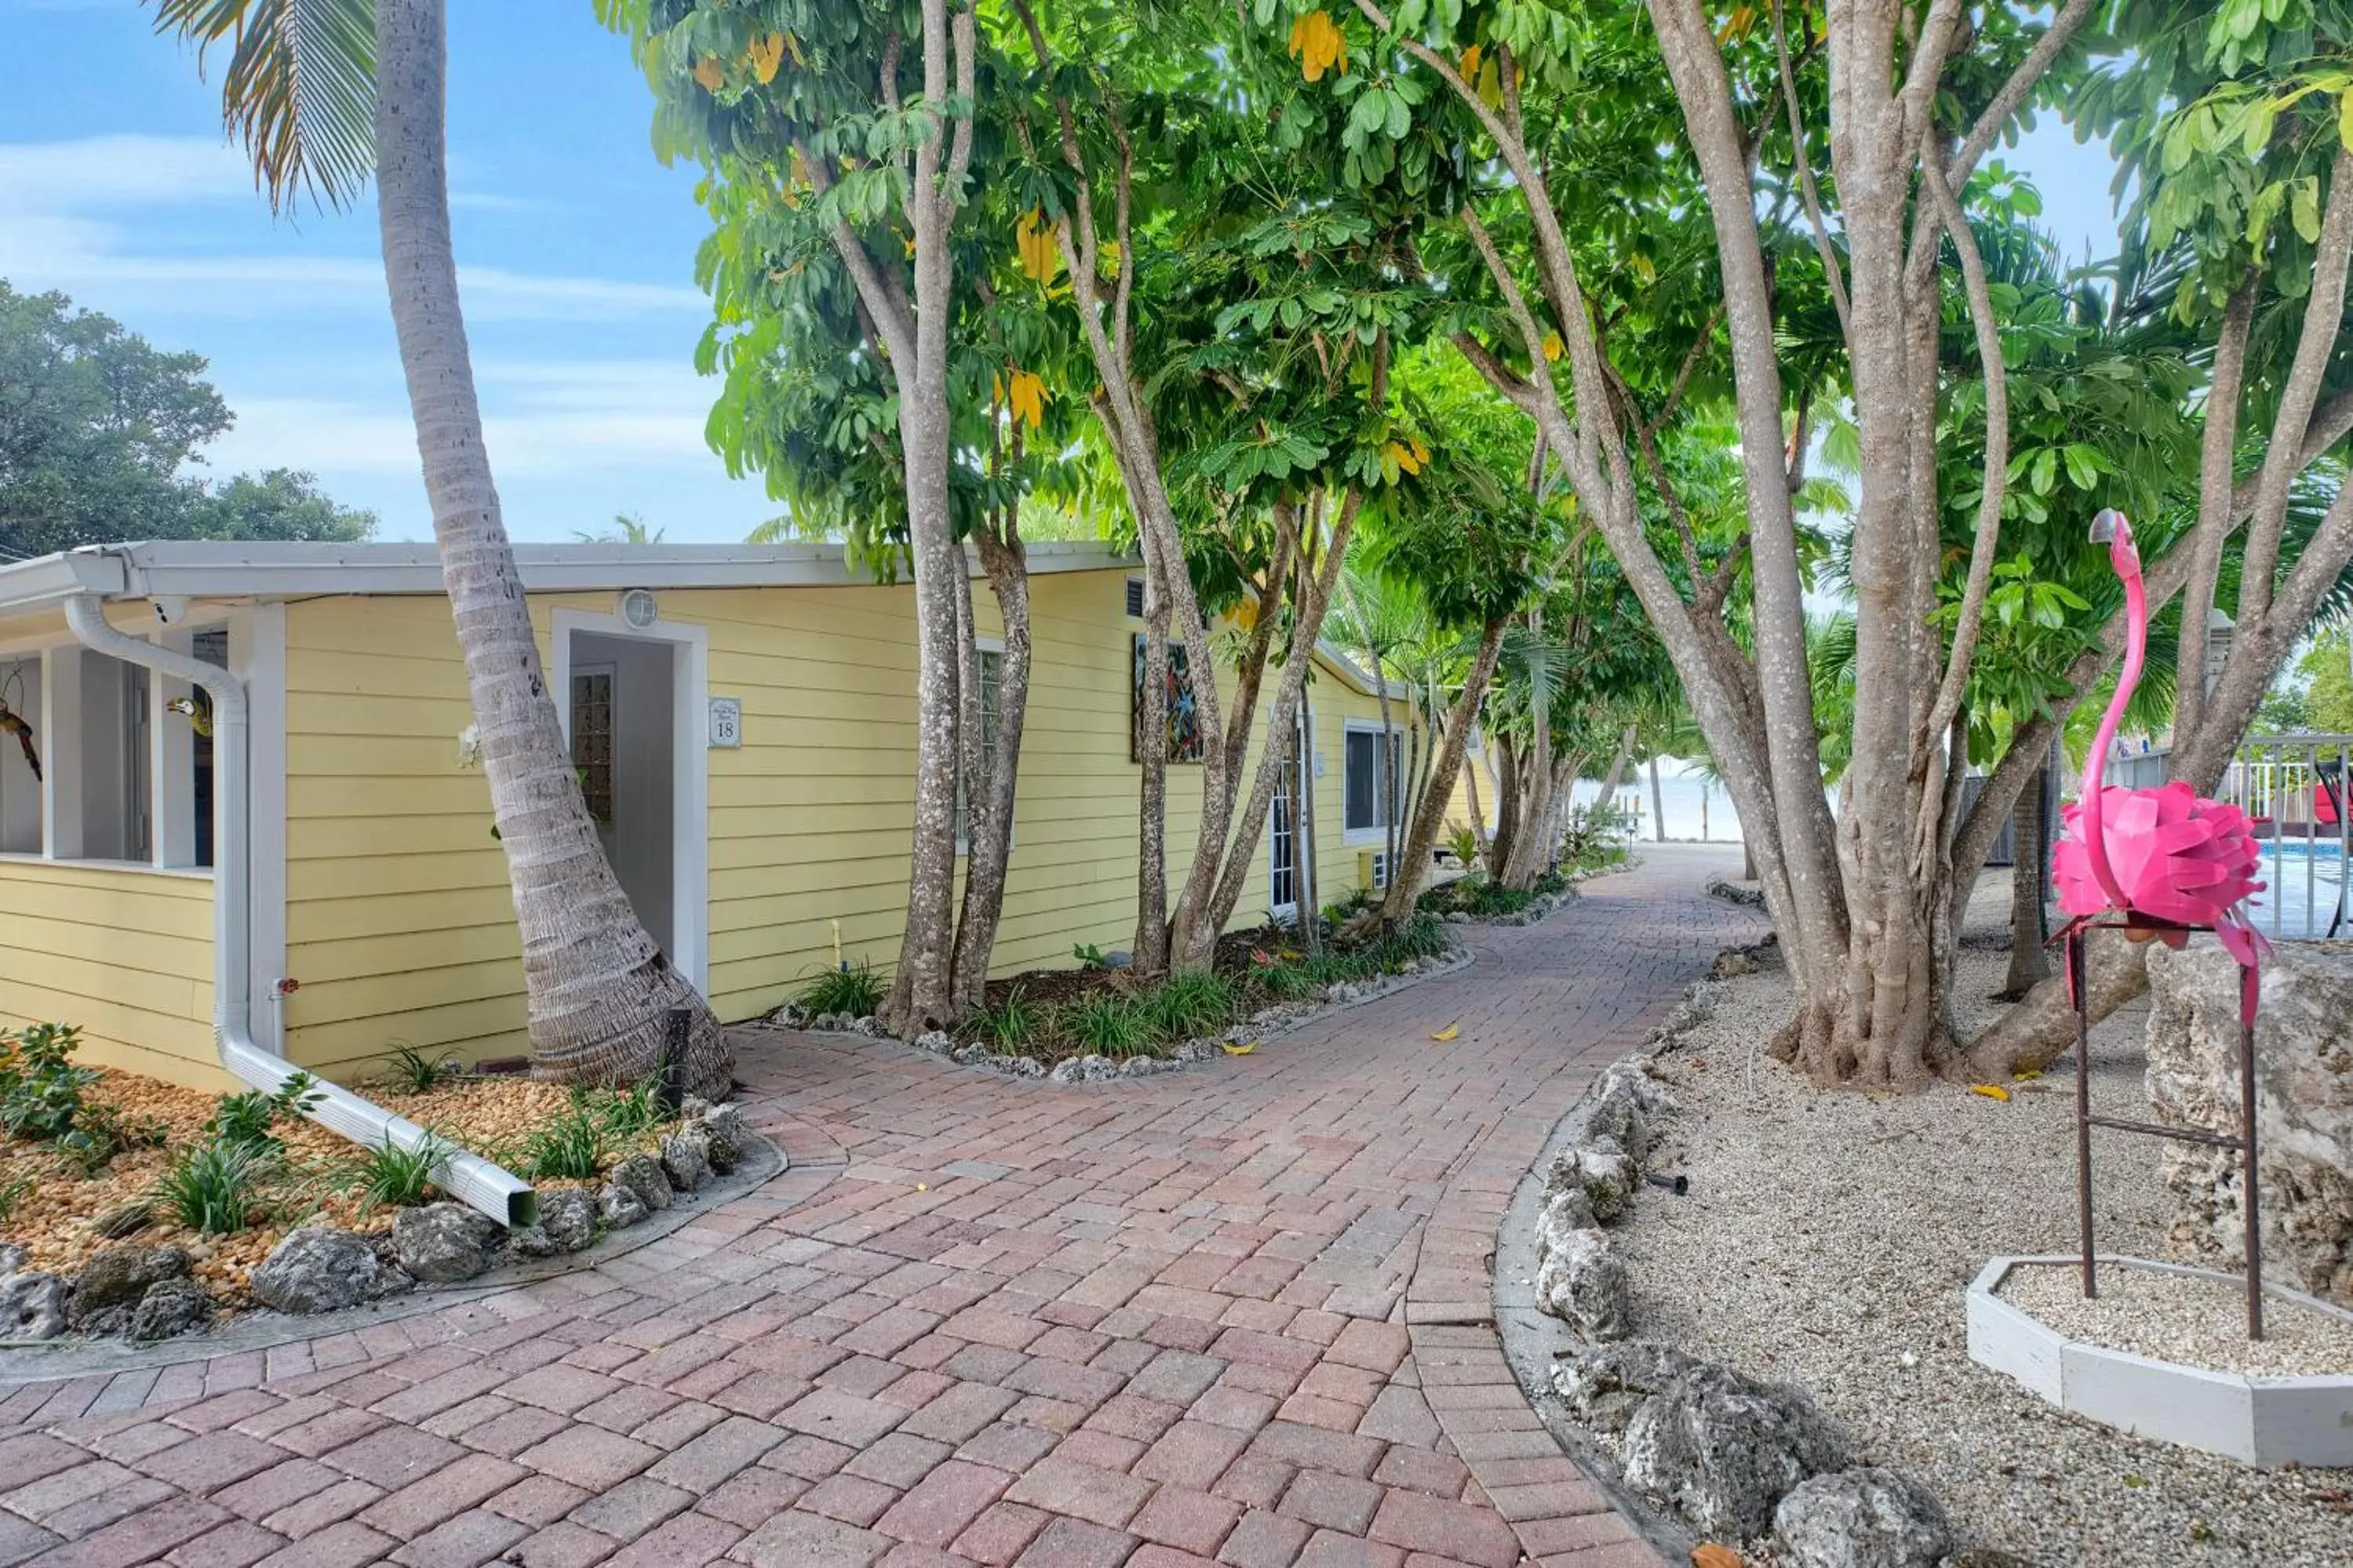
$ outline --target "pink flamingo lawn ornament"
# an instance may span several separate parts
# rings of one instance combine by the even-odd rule
[[[2076,1051],[2079,1203],[2084,1295],[2096,1296],[2092,1224],[2089,1130],[2092,1125],[2199,1141],[2243,1152],[2243,1195],[2250,1338],[2263,1338],[2252,1033],[2258,997],[2256,967],[2270,947],[2250,920],[2242,903],[2265,885],[2254,879],[2261,854],[2250,820],[2237,806],[2200,798],[2179,780],[2151,790],[2104,785],[2101,778],[2120,722],[2140,679],[2146,654],[2148,605],[2128,520],[2111,508],[2094,517],[2090,538],[2109,544],[2111,564],[2125,586],[2128,639],[2123,667],[2085,765],[2079,801],[2068,806],[2052,862],[2062,910],[2072,918],[2060,934],[2066,942],[2066,977],[2079,1016]],[[2095,923],[2120,924],[2129,941],[2157,939],[2180,948],[2193,929],[2211,929],[2241,969],[2241,1134],[2235,1139],[2092,1114],[2089,1102],[2088,1010],[2084,970],[2084,932]]]
[[[2086,762],[2079,802],[2067,807],[2052,861],[2061,908],[2072,917],[2119,916],[2132,932],[2181,946],[2190,928],[2211,927],[2233,958],[2250,972],[2269,948],[2242,909],[2243,900],[2264,886],[2253,879],[2261,860],[2250,819],[2235,805],[2200,798],[2179,780],[2152,790],[2102,785],[2102,774],[2120,722],[2138,684],[2146,655],[2148,612],[2140,563],[2128,521],[2112,508],[2094,518],[2091,538],[2109,543],[2111,563],[2126,590],[2128,643],[2117,683]]]

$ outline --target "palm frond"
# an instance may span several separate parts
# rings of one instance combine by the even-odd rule
[[[200,72],[211,49],[226,43],[231,54],[223,82],[223,129],[243,144],[275,212],[282,212],[305,191],[319,204],[342,210],[358,198],[374,173],[375,28],[374,0],[154,0],[155,29],[195,45]]]

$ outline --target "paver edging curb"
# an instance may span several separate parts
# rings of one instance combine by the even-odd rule
[[[1539,1267],[1535,1240],[1549,1165],[1585,1131],[1583,1110],[1610,1070],[1605,1066],[1584,1094],[1563,1112],[1516,1188],[1499,1225],[1493,1273],[1494,1320],[1505,1361],[1538,1418],[1594,1485],[1651,1547],[1670,1563],[1685,1563],[1699,1539],[1689,1529],[1624,1485],[1620,1459],[1570,1416],[1550,1377],[1557,1359],[1585,1343],[1567,1324],[1538,1310],[1534,1284]],[[1723,983],[1704,978],[1687,986],[1681,1003],[1639,1047],[1611,1065],[1646,1065],[1672,1048],[1712,1013],[1711,997]]]
[[[145,1371],[311,1341],[468,1303],[552,1279],[594,1270],[684,1227],[714,1205],[748,1195],[788,1172],[792,1163],[781,1144],[747,1127],[740,1132],[744,1150],[735,1171],[694,1193],[673,1192],[671,1205],[632,1226],[607,1232],[595,1245],[577,1253],[504,1264],[476,1279],[447,1288],[423,1284],[407,1292],[339,1310],[301,1316],[254,1308],[216,1330],[144,1344],[115,1340],[58,1339],[55,1348],[0,1349],[0,1389],[79,1378]]]

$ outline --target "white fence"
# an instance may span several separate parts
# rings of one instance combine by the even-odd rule
[[[2251,901],[2257,926],[2277,940],[2314,940],[2353,934],[2353,911],[2348,905],[2347,867],[2353,846],[2353,814],[2347,811],[2348,774],[2353,774],[2353,734],[2290,734],[2249,738],[2226,769],[2216,797],[2245,810],[2263,843],[2263,877],[2267,888]],[[2154,787],[2164,784],[2170,755],[2161,750],[2112,758],[2103,773],[2106,783],[2133,788]]]

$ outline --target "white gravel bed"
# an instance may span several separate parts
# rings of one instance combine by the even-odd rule
[[[1688,1197],[1646,1187],[1615,1240],[1634,1285],[1634,1331],[1753,1375],[1805,1388],[1849,1429],[1864,1461],[1905,1469],[1941,1495],[1967,1547],[1957,1565],[2245,1564],[2263,1568],[2343,1568],[2353,1563],[2353,1471],[2255,1472],[2226,1459],[2124,1436],[2059,1410],[1967,1357],[1965,1288],[1991,1256],[2075,1251],[2072,1062],[2063,1058],[2045,1079],[2014,1084],[2006,1104],[1948,1084],[1909,1097],[1817,1089],[1761,1053],[1789,1008],[1786,974],[1777,966],[1728,982],[1715,1013],[1661,1063],[1683,1110],[1666,1123],[1651,1168],[1690,1176]],[[2105,1131],[2094,1134],[2095,1216],[2100,1250],[2159,1257],[2171,1207],[2159,1178],[2160,1141]],[[2143,1118],[2143,1008],[2132,1007],[2093,1033],[2094,1108]],[[1960,959],[1961,1025],[1971,1032],[1994,1012],[2007,953],[1971,944]],[[1995,872],[1981,884],[1970,922],[2006,922],[2006,880]]]
[[[2084,1300],[2077,1266],[2022,1264],[2009,1271],[1996,1293],[2071,1339],[2127,1352],[2218,1371],[2254,1376],[2295,1376],[2353,1373],[2353,1321],[2311,1310],[2295,1302],[2266,1295],[2263,1341],[2249,1341],[2246,1331],[2246,1297],[2242,1287],[2198,1277],[2111,1266],[2098,1271],[2098,1298]]]

